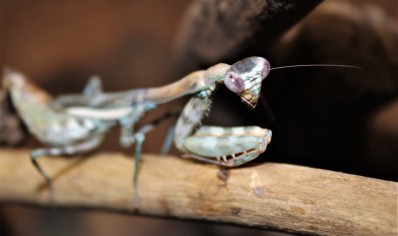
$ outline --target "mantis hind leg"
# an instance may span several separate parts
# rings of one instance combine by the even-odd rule
[[[103,134],[99,134],[95,136],[88,140],[77,144],[63,147],[41,148],[33,150],[30,155],[32,163],[41,175],[46,181],[49,186],[51,185],[51,177],[47,174],[39,163],[38,159],[45,156],[52,156],[50,157],[65,155],[72,155],[78,153],[86,152],[94,149],[99,146],[103,139],[104,135]]]

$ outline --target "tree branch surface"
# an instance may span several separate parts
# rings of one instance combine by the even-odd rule
[[[54,180],[50,191],[31,163],[28,150],[20,150],[2,149],[0,153],[0,204],[17,203],[45,206],[75,208],[87,208],[166,217],[203,220],[272,229],[288,232],[323,235],[397,235],[397,183],[347,174],[293,165],[272,163],[245,166],[228,170],[224,178],[220,178],[218,167],[170,156],[143,155],[139,176],[139,204],[133,201],[134,194],[132,184],[133,158],[117,153],[102,153],[85,157],[67,157],[43,158],[39,160]]]

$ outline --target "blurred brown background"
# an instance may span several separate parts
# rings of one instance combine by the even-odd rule
[[[281,37],[271,42],[264,43],[261,35],[251,41],[247,51],[219,60],[230,63],[249,55],[265,56],[273,67],[287,65],[321,63],[356,65],[362,67],[363,71],[340,68],[307,68],[273,71],[263,84],[264,95],[277,119],[275,123],[269,122],[269,117],[260,106],[254,112],[239,104],[238,99],[222,89],[215,99],[215,105],[207,123],[229,125],[257,125],[273,128],[274,136],[268,151],[257,160],[294,163],[396,181],[398,149],[398,75],[397,2],[393,0],[373,1],[326,1],[301,22]],[[54,94],[79,92],[91,74],[98,74],[103,78],[105,90],[110,91],[132,88],[158,86],[177,80],[187,70],[175,55],[177,37],[184,13],[191,2],[181,0],[155,1],[121,1],[57,1],[1,0],[1,43],[0,64],[12,66],[26,73],[33,81]],[[23,207],[9,206],[0,208],[0,235],[162,235],[166,232],[176,235],[199,235],[242,234],[263,235],[267,232],[227,226],[210,227],[197,223],[168,221],[102,213],[31,209]],[[158,131],[149,134],[144,145],[144,152],[159,152],[163,138],[171,121],[158,126]],[[102,149],[122,151],[116,139],[109,138]],[[169,104],[148,115],[146,121],[168,110]],[[198,66],[205,69],[210,63],[203,57]],[[29,146],[40,146],[36,142],[29,140]]]

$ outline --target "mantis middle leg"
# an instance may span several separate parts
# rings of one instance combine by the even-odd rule
[[[62,147],[56,147],[42,148],[36,149],[32,151],[30,156],[33,164],[46,181],[48,185],[51,185],[51,177],[46,173],[37,160],[42,157],[49,156],[53,157],[55,156],[68,155],[72,155],[77,153],[81,153],[90,151],[98,147],[102,142],[104,137],[104,133],[98,133],[94,135],[88,140],[79,143]]]

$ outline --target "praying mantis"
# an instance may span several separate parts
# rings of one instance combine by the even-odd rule
[[[134,126],[144,114],[162,104],[188,94],[196,94],[185,108],[176,126],[175,143],[178,149],[189,154],[186,157],[231,167],[243,164],[253,159],[263,152],[271,137],[269,132],[257,127],[244,127],[226,128],[205,126],[195,131],[204,115],[210,110],[211,96],[217,87],[223,83],[233,92],[240,96],[245,103],[253,108],[257,102],[261,88],[261,80],[268,74],[269,64],[265,59],[258,57],[252,57],[240,61],[231,66],[221,63],[204,70],[194,72],[171,84],[155,88],[135,89],[122,92],[110,93],[103,93],[98,79],[92,79],[85,88],[83,94],[65,95],[54,99],[45,91],[32,83],[21,73],[11,69],[5,69],[4,86],[10,92],[12,101],[18,113],[31,133],[42,143],[49,147],[36,149],[31,152],[31,160],[35,167],[50,185],[52,180],[39,164],[37,159],[44,156],[52,156],[69,155],[93,150],[99,146],[107,132],[119,124],[122,130],[120,139],[120,143],[126,147],[136,142],[136,163],[133,178],[134,186],[136,186],[139,160],[142,145],[146,133],[154,128],[150,125],[145,125],[134,133]],[[195,140],[206,139],[207,144],[201,148],[209,151],[218,149],[220,155],[210,156],[194,147]],[[228,148],[228,142],[237,142],[237,137],[247,137],[245,143],[237,150]],[[191,110],[198,104],[202,108],[198,110]],[[227,156],[232,156],[234,161],[227,161]],[[190,121],[185,118],[192,116],[196,117]],[[254,145],[250,144],[253,140],[257,141]]]

